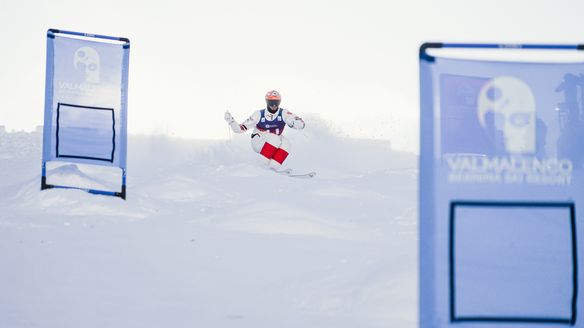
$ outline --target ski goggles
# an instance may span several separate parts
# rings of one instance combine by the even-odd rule
[[[266,100],[268,108],[273,107],[275,106],[276,108],[279,107],[280,104],[280,100]]]

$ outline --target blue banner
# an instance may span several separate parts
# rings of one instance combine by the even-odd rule
[[[582,270],[578,270],[579,256],[582,252],[578,241],[583,240],[581,214],[584,203],[584,153],[582,145],[584,138],[584,62],[523,62],[520,57],[513,61],[464,59],[428,55],[424,46],[420,56],[421,118],[420,193],[420,327],[532,327],[545,324],[549,327],[584,326],[578,314],[584,312],[584,306],[577,295]],[[575,52],[578,46],[564,46],[554,50]],[[478,48],[472,45],[457,45],[457,48]],[[541,46],[552,52],[553,46]],[[508,48],[498,47],[502,52]]]
[[[54,30],[49,30],[47,36],[47,62],[44,118],[42,190],[46,188],[46,162],[57,161],[105,166],[118,167],[124,172],[120,192],[125,198],[125,182],[127,147],[127,105],[129,46],[129,39]]]

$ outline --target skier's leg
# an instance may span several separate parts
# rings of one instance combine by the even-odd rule
[[[256,153],[261,155],[268,160],[272,158],[280,146],[281,143],[280,136],[275,135],[270,133],[262,133],[260,134],[256,134],[252,136],[252,147]]]
[[[277,150],[279,148],[277,148],[268,142],[265,142],[260,152],[260,156],[261,155],[267,159],[271,159]]]
[[[285,160],[288,156],[291,148],[291,144],[288,139],[283,136],[280,136],[280,144],[279,148],[275,151],[270,162],[271,165],[282,165]],[[271,163],[274,162],[276,163]]]

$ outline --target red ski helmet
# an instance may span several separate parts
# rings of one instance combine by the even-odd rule
[[[274,90],[271,90],[266,93],[265,99],[266,101],[271,100],[276,100],[281,101],[281,96],[278,91]]]
[[[266,103],[266,107],[270,113],[275,113],[279,107],[281,100],[281,98],[280,93],[274,90],[270,90],[272,91],[268,91],[265,97]]]

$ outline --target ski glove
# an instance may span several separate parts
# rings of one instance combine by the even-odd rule
[[[295,129],[301,130],[302,129],[305,127],[305,123],[301,118],[297,117],[295,117],[290,126],[291,127]]]
[[[232,116],[229,111],[226,111],[224,115],[224,117],[225,121],[229,124],[231,124],[234,120]]]

